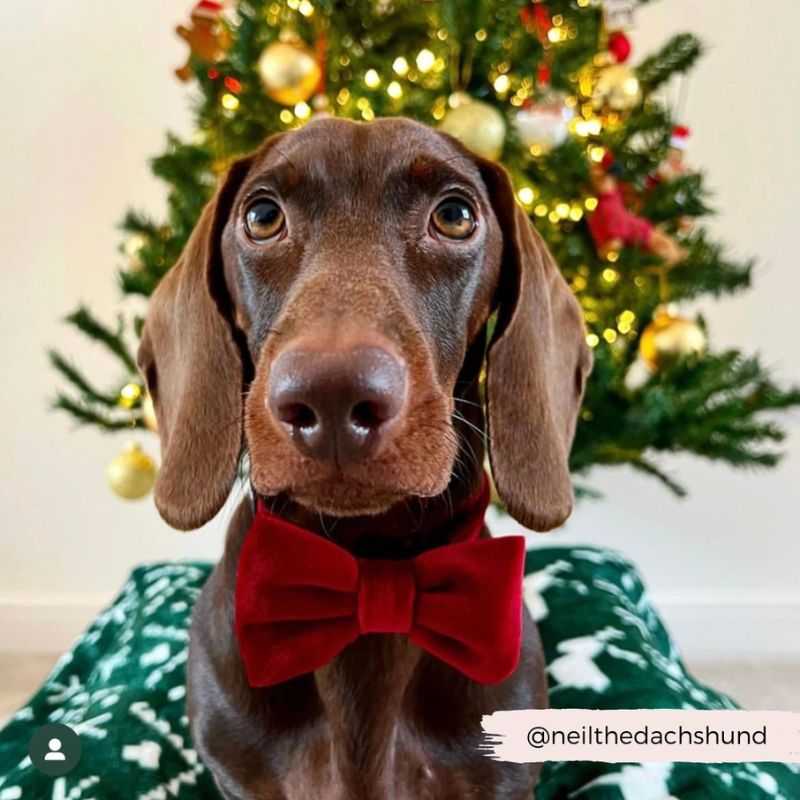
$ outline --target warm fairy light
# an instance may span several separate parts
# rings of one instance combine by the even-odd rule
[[[486,29],[480,29],[474,33],[475,39],[480,42],[486,41],[488,35]]]
[[[548,211],[548,208],[546,204],[540,203],[534,209],[534,214],[539,217],[543,217],[547,215]]]
[[[598,346],[600,339],[595,333],[591,333],[586,336],[586,342],[589,347],[594,348]]]
[[[572,281],[571,285],[574,292],[579,292],[586,288],[587,284],[586,278],[580,275],[576,275]]]
[[[577,4],[580,8],[584,8],[588,6],[591,0],[577,0]]]
[[[231,111],[235,111],[239,107],[240,103],[239,99],[234,95],[230,93],[226,93],[222,95],[220,102],[222,106],[227,110]]]
[[[388,84],[386,92],[389,96],[394,99],[399,99],[403,93],[401,85],[396,81],[392,81]]]
[[[364,82],[368,88],[374,89],[378,87],[381,83],[381,79],[379,73],[374,69],[369,69],[365,74],[364,78]]]
[[[300,4],[300,0],[287,0],[287,5],[290,9],[294,10],[298,10],[299,4]]]
[[[561,202],[556,205],[555,210],[559,218],[562,219],[568,217],[570,211],[570,207],[568,203],[564,202]]]
[[[339,63],[340,65],[345,67],[349,65],[350,63],[350,58],[346,54],[342,54],[339,59]]]
[[[574,205],[570,208],[569,217],[572,221],[578,221],[582,218],[583,214],[583,209],[578,205]]]
[[[564,21],[564,19],[562,15],[561,14],[557,14],[552,17],[552,22],[554,26],[558,27],[562,25]]]
[[[606,254],[606,260],[612,263],[617,262],[619,258],[619,251],[615,250],[609,250]]]
[[[615,269],[609,268],[605,268],[602,273],[603,280],[611,284],[615,283],[619,277],[619,273]]]
[[[370,103],[368,99],[364,97],[360,97],[356,102],[356,107],[363,111],[370,108]]]
[[[510,80],[508,75],[503,74],[498,76],[495,80],[493,85],[496,92],[500,94],[504,94],[509,90],[510,86]]]
[[[598,146],[591,146],[589,149],[589,154],[592,161],[596,163],[601,163],[605,155],[605,148]]]
[[[632,329],[635,318],[635,313],[630,310],[625,310],[617,317],[617,326],[620,333],[624,335],[629,333]]]
[[[541,156],[544,151],[541,145],[535,144],[530,146],[529,150],[532,156],[537,157]]]
[[[418,68],[422,73],[426,73],[430,71],[434,65],[436,58],[434,54],[429,49],[423,49],[416,55],[416,64]]]
[[[603,332],[603,337],[609,344],[613,344],[617,339],[617,333],[614,329],[606,328]]]
[[[595,197],[589,197],[585,199],[584,204],[585,208],[589,211],[594,211],[597,207],[598,203],[598,199]]]
[[[408,62],[404,57],[400,56],[395,59],[392,65],[393,70],[398,76],[402,77],[406,75],[409,70],[409,66]]]
[[[345,105],[349,101],[350,97],[350,91],[346,88],[342,88],[337,95],[337,103],[340,105]]]
[[[569,34],[564,28],[554,26],[549,29],[547,33],[547,37],[550,42],[554,44],[567,39]]]
[[[560,217],[557,212],[558,211],[553,210],[548,214],[548,218],[551,223],[556,224],[560,221]]]
[[[311,17],[314,13],[314,7],[312,3],[307,0],[302,0],[299,5],[298,9],[301,14],[306,17]]]
[[[294,116],[291,111],[287,109],[283,109],[280,113],[279,117],[282,122],[287,125],[291,124],[294,120]]]
[[[442,72],[447,67],[447,63],[443,57],[437,57],[433,65],[433,70],[436,72]]]
[[[301,101],[295,105],[294,109],[294,113],[298,119],[308,119],[311,114],[311,110],[310,106],[306,103]]]
[[[119,399],[119,404],[124,407],[130,409],[138,402],[142,395],[142,388],[139,384],[133,383],[128,383],[120,390]]]
[[[442,28],[438,30],[436,34],[437,38],[441,41],[446,41],[448,37],[448,33],[446,29]]]
[[[371,121],[375,119],[375,115],[371,108],[364,108],[361,112],[362,118],[366,121]]]
[[[528,186],[526,186],[519,189],[518,194],[518,198],[523,204],[528,205],[532,203],[535,198],[534,192],[532,188]]]

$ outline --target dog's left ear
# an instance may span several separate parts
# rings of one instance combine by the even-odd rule
[[[199,527],[213,517],[225,502],[235,479],[243,435],[242,404],[244,374],[241,351],[235,339],[220,253],[220,237],[237,191],[249,169],[251,158],[235,163],[200,217],[179,259],[162,280],[151,298],[138,355],[139,367],[146,380],[155,407],[163,460],[155,486],[155,501],[161,515],[171,526],[185,530]]]
[[[586,343],[582,311],[542,239],[516,201],[509,177],[503,168],[489,161],[477,160],[504,238],[502,264],[496,302],[498,317],[487,360],[487,408],[490,462],[497,489],[512,516],[524,525],[540,532],[562,525],[572,511],[573,495],[568,459],[587,376],[591,370],[592,356]]]

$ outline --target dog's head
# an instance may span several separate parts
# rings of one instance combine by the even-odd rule
[[[217,513],[232,487],[243,446],[249,452],[252,487],[265,497],[283,493],[308,508],[339,516],[379,513],[408,496],[434,497],[449,485],[459,447],[452,420],[464,386],[474,386],[483,361],[487,320],[496,310],[497,320],[487,355],[488,442],[495,484],[513,516],[533,529],[546,530],[562,523],[571,511],[572,493],[567,461],[590,359],[579,308],[541,239],[517,205],[505,170],[467,152],[453,139],[412,121],[387,118],[367,125],[328,118],[271,138],[253,155],[235,164],[204,211],[184,253],[153,294],[138,359],[155,404],[164,457],[154,496],[162,516],[177,528],[195,528]]]

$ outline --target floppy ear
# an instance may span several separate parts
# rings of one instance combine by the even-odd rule
[[[250,166],[249,158],[235,163],[211,200],[207,204],[179,260],[165,276],[151,298],[137,360],[154,402],[162,451],[162,462],[155,488],[155,502],[163,518],[174,527],[185,530],[197,528],[213,517],[224,503],[234,482],[242,444],[243,363],[229,315],[230,305],[225,287],[219,240],[235,195]]]
[[[562,524],[572,511],[573,496],[568,459],[586,379],[593,363],[590,349],[586,346],[582,311],[543,241],[517,202],[507,172],[496,164],[480,160],[479,165],[504,237],[501,272],[496,300],[498,319],[487,357],[487,407],[490,461],[497,489],[512,516],[525,526],[544,532]]]

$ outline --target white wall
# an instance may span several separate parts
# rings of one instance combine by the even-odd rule
[[[0,648],[60,648],[120,586],[131,565],[151,559],[216,556],[225,524],[219,519],[195,535],[172,532],[157,516],[150,501],[126,505],[105,488],[104,466],[122,447],[122,439],[73,429],[69,419],[46,410],[55,385],[44,350],[55,343],[96,375],[112,377],[105,356],[57,321],[81,299],[110,320],[119,302],[114,280],[119,238],[114,226],[129,205],[159,212],[163,203],[163,189],[148,172],[146,158],[161,151],[165,129],[190,132],[189,96],[170,71],[184,59],[184,46],[171,32],[191,3],[49,0],[36,14],[25,13],[18,4],[0,3],[0,44],[6,75],[0,138],[4,166],[0,210],[2,363],[5,376],[0,409]],[[694,128],[688,159],[707,171],[720,213],[712,227],[737,255],[759,255],[756,290],[737,299],[704,303],[715,346],[739,345],[761,352],[784,378],[800,381],[795,310],[800,290],[800,270],[795,259],[800,111],[792,96],[792,77],[800,73],[800,50],[794,37],[800,21],[800,6],[788,0],[773,0],[768,7],[773,19],[757,18],[745,0],[664,0],[639,13],[634,55],[643,55],[674,31],[691,28],[709,43],[709,53],[689,80],[685,120]],[[607,499],[582,505],[565,531],[540,541],[554,544],[577,540],[618,548],[639,564],[691,658],[764,651],[800,655],[799,611],[800,536],[796,516],[800,438],[795,415],[785,465],[773,473],[737,473],[680,456],[665,463],[693,488],[690,499],[677,502],[652,482],[623,470],[597,472],[592,479]],[[777,621],[785,621],[783,637],[773,636]]]

